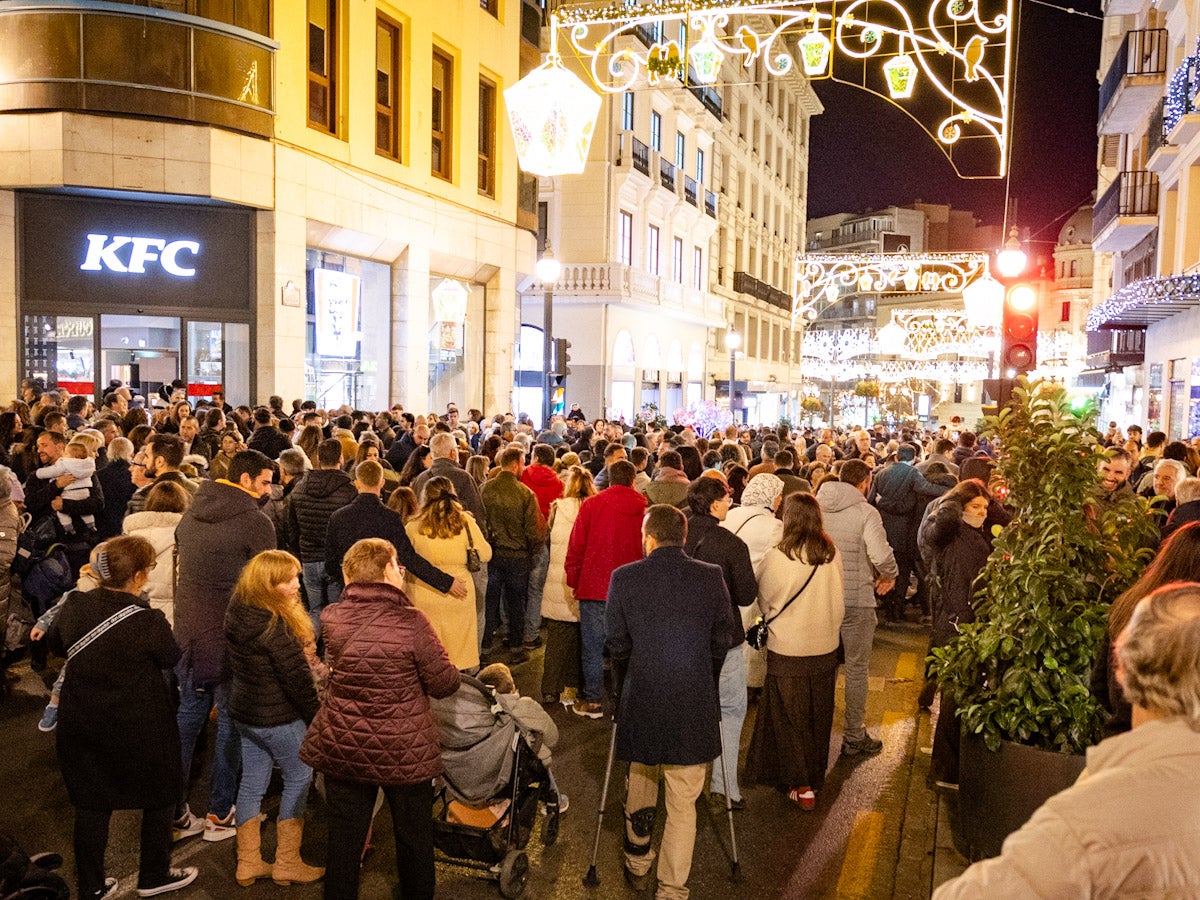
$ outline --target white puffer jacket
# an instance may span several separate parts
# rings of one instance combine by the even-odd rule
[[[181,513],[143,511],[128,515],[123,522],[123,534],[142,537],[153,545],[157,555],[157,564],[150,574],[146,589],[149,593],[151,606],[163,611],[169,623],[173,625],[174,595],[177,566],[175,531],[182,517]]]
[[[583,501],[577,498],[561,498],[551,503],[551,514],[550,549],[548,569],[542,600],[542,613],[544,617],[560,621],[579,622],[579,605],[573,591],[566,583],[565,560],[571,533]]]

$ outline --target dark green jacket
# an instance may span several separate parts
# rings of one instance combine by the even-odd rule
[[[532,557],[544,539],[543,526],[535,493],[519,481],[511,471],[502,470],[482,486],[481,493],[493,554],[505,557]]]

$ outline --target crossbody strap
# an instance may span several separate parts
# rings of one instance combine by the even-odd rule
[[[142,611],[142,607],[131,604],[118,611],[94,627],[70,647],[67,654],[68,660],[72,659],[79,653],[113,627],[138,612]]]
[[[746,518],[733,533],[736,537],[740,532],[749,522],[763,514],[771,515],[765,509],[761,509],[756,514]]]
[[[785,612],[788,607],[802,594],[811,582],[816,573],[818,566],[814,566],[812,571],[801,587],[784,605],[779,611],[769,619],[764,620],[764,625],[769,627],[772,622]]]

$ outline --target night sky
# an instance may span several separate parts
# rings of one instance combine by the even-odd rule
[[[1020,51],[1015,94],[1010,196],[1019,201],[1017,224],[1033,232],[1031,237],[1053,241],[1066,211],[1090,200],[1096,184],[1096,132],[1101,21],[1028,2],[1021,3]],[[812,119],[808,214],[812,217],[908,204],[918,199],[972,211],[987,224],[1000,224],[1003,214],[1004,180],[960,180],[939,149],[907,116],[880,99],[854,87],[826,80],[813,83],[826,111]],[[1097,0],[1085,0],[1074,8],[1099,15]],[[1066,7],[1070,0],[1056,0]]]

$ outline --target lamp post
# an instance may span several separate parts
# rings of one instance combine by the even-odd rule
[[[725,336],[725,344],[729,351],[730,370],[729,375],[729,407],[732,418],[736,419],[735,411],[735,386],[736,352],[741,343],[741,335],[730,327]]]
[[[549,430],[552,407],[552,389],[551,358],[553,350],[552,315],[553,286],[561,274],[561,264],[554,256],[548,240],[541,256],[535,266],[535,272],[543,287],[543,386],[542,409],[542,430]]]

